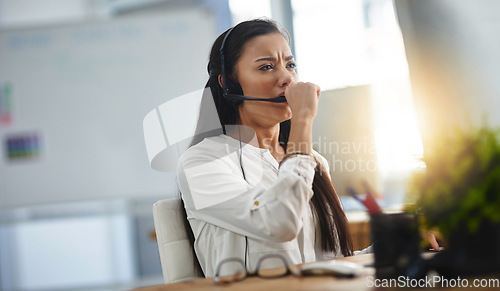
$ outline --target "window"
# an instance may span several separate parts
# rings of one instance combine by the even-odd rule
[[[311,81],[320,85],[323,91],[351,86],[370,85],[373,110],[373,121],[378,170],[381,178],[381,190],[387,198],[395,195],[394,203],[401,202],[404,195],[404,181],[418,165],[417,158],[421,157],[423,150],[414,112],[408,69],[402,37],[391,0],[353,0],[349,1],[313,0],[308,1],[292,0],[294,19],[294,36],[299,78],[303,81]]]

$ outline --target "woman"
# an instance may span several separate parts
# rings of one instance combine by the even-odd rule
[[[283,255],[291,264],[315,261],[335,257],[352,255],[352,245],[346,217],[328,175],[328,165],[325,159],[312,149],[312,124],[316,115],[320,89],[316,84],[298,82],[287,33],[270,20],[257,19],[241,23],[219,36],[212,47],[208,68],[210,76],[207,85],[210,89],[224,134],[207,138],[187,150],[180,159],[178,167],[178,180],[188,219],[195,238],[194,249],[205,276],[212,277],[219,262],[232,257],[241,258],[248,269],[255,269],[258,258],[270,253]],[[264,99],[286,96],[286,103],[261,102],[223,95],[223,89],[230,86],[230,93]]]

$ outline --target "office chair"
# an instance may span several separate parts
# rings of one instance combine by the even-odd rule
[[[153,204],[153,215],[157,241],[159,250],[160,258],[165,284],[194,279],[203,276],[198,270],[194,263],[194,254],[184,227],[184,220],[182,208],[184,207],[180,198],[173,198],[169,199],[160,200]]]
[[[172,99],[158,106],[147,114],[143,121],[143,127],[146,150],[151,167],[157,171],[170,172],[176,172],[178,158],[188,147],[195,135],[200,141],[203,137],[222,134],[222,129],[209,88],[204,88]],[[204,276],[199,268],[186,232],[184,226],[185,218],[181,198],[158,200],[153,206],[153,214],[157,240],[164,280],[166,284]],[[201,127],[197,128],[198,115],[200,111],[207,115]],[[181,112],[183,123],[179,124],[179,112]],[[200,107],[200,101],[203,106],[203,111]]]

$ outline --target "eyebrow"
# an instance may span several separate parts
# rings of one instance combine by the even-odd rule
[[[274,61],[278,60],[274,57],[262,57],[264,58],[260,58],[256,60],[255,61],[255,62],[264,61]],[[289,61],[293,59],[295,57],[292,55],[288,55],[290,56],[285,57],[285,61]]]

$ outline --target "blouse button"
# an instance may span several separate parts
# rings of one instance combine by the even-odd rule
[[[258,206],[259,205],[259,201],[255,201],[254,204],[254,206]]]

